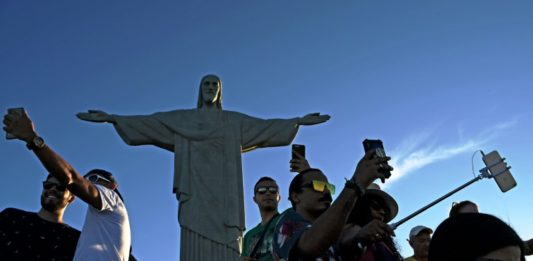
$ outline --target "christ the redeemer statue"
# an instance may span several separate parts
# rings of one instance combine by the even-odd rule
[[[179,202],[178,220],[181,228],[181,236],[180,259],[189,261],[202,260],[239,260],[239,247],[244,225],[243,179],[241,165],[241,153],[262,147],[286,146],[291,143],[297,132],[299,125],[312,125],[322,123],[330,119],[329,115],[309,114],[301,118],[285,119],[260,119],[237,112],[222,110],[221,101],[222,86],[219,77],[209,74],[201,79],[197,109],[177,110],[138,116],[123,116],[108,114],[102,111],[91,110],[87,113],[76,114],[80,119],[95,122],[108,122],[113,124],[117,132],[128,145],[154,145],[175,153],[174,182],[173,189]]]

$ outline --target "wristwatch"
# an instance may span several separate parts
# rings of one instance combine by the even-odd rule
[[[365,189],[360,186],[357,182],[352,179],[348,179],[344,178],[346,179],[345,186],[347,188],[355,190],[357,197],[361,197],[365,192]]]
[[[45,143],[43,138],[39,136],[35,136],[33,139],[26,144],[27,148],[30,150],[42,149],[45,145]]]

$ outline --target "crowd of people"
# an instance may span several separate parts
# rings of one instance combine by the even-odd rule
[[[288,197],[291,207],[279,212],[280,190],[275,178],[261,177],[253,187],[253,199],[259,208],[261,222],[247,232],[240,241],[243,231],[242,173],[240,167],[240,152],[262,147],[289,145],[300,126],[320,124],[328,120],[329,115],[309,114],[300,118],[264,120],[221,109],[221,83],[218,77],[209,74],[201,80],[198,108],[191,110],[178,110],[144,116],[117,116],[98,111],[77,114],[83,120],[112,123],[121,137],[130,145],[150,144],[175,152],[176,164],[183,164],[175,174],[174,192],[180,203],[181,259],[186,261],[205,260],[292,260],[425,261],[479,261],[483,260],[518,261],[533,253],[533,239],[524,242],[510,226],[493,216],[481,213],[475,203],[466,200],[453,206],[449,217],[434,229],[421,225],[412,228],[407,239],[415,254],[405,259],[401,256],[395,242],[395,232],[388,224],[398,214],[399,206],[395,199],[374,183],[377,179],[385,180],[393,168],[388,164],[390,157],[377,155],[376,150],[368,150],[358,163],[353,174],[339,190],[330,183],[326,174],[319,169],[311,167],[303,155],[298,154],[290,161],[291,169],[297,172],[288,188]],[[25,142],[49,173],[42,185],[41,208],[36,213],[8,207],[0,213],[0,260],[71,260],[122,261],[133,260],[130,227],[127,209],[122,196],[118,190],[118,181],[108,170],[94,169],[83,175],[51,148],[38,133],[26,111],[19,114],[10,112],[3,117],[3,129],[15,138]],[[87,204],[86,218],[81,232],[65,223],[63,217],[65,210],[76,197]],[[204,180],[217,180],[222,182],[226,179],[232,180],[234,194],[211,191],[210,195],[224,195],[224,204],[212,204],[220,198],[193,197],[195,191],[221,189]],[[226,154],[235,156],[222,159]]]
[[[255,184],[253,201],[258,205],[262,221],[245,235],[241,261],[300,260],[310,260],[405,261],[512,261],[525,260],[525,255],[532,255],[533,239],[522,241],[513,228],[494,216],[482,213],[474,202],[468,200],[454,203],[447,218],[435,230],[419,224],[411,229],[407,240],[413,251],[413,255],[405,258],[400,255],[394,239],[395,235],[393,229],[387,224],[398,214],[398,204],[392,196],[380,189],[378,185],[372,181],[382,176],[385,171],[393,168],[387,165],[388,158],[383,158],[378,162],[370,152],[361,159],[353,177],[347,181],[340,196],[332,203],[332,196],[335,192],[335,185],[327,183],[327,177],[318,169],[311,168],[305,158],[296,153],[297,157],[291,160],[291,169],[295,169],[298,173],[289,185],[289,200],[293,206],[280,214],[277,207],[280,200],[280,190],[275,180],[270,177],[263,177]],[[345,195],[350,195],[353,200],[346,200]],[[373,164],[374,168],[362,168]],[[342,211],[337,208],[343,206]]]

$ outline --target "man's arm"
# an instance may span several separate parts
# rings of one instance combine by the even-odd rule
[[[305,231],[300,238],[297,245],[297,251],[301,254],[307,257],[316,257],[325,252],[329,246],[333,245],[338,240],[350,213],[354,207],[355,203],[359,196],[356,189],[345,187],[337,198],[330,207],[321,215],[317,219],[313,224],[311,228]],[[355,181],[361,188],[365,188],[369,185],[376,179],[385,176],[380,170],[380,164],[391,170],[393,169],[386,162],[391,158],[378,158],[372,159],[375,150],[373,150],[366,153],[359,163],[351,180]]]
[[[89,181],[84,178],[64,159],[47,145],[43,143],[43,146],[30,146],[43,165],[49,172],[52,175],[62,183],[67,184],[69,191],[84,201],[97,209],[102,209],[102,204],[98,189]],[[18,116],[19,115],[8,114],[4,116],[4,130],[13,134],[19,139],[31,144],[36,137],[38,137],[33,123],[25,111],[24,115]]]

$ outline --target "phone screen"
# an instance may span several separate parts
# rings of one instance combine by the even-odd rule
[[[494,176],[494,179],[501,191],[504,192],[508,191],[513,188],[517,185],[516,181],[507,167],[507,163],[504,162],[501,157],[497,151],[493,151],[483,156],[483,160],[485,164],[489,169],[490,173]]]
[[[301,155],[301,156],[305,158],[305,145],[297,144],[293,144],[292,147],[292,158],[294,159],[298,158],[297,157],[295,153],[296,152]]]

